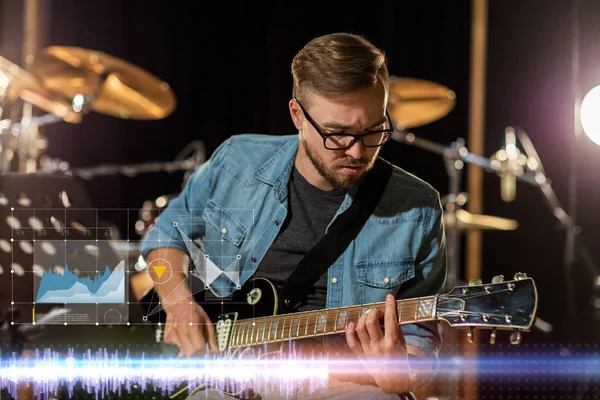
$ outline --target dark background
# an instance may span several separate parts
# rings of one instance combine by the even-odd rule
[[[295,53],[314,36],[343,30],[363,34],[388,54],[390,74],[425,79],[443,84],[456,92],[457,102],[452,112],[442,120],[411,130],[417,135],[446,145],[468,134],[471,3],[466,0],[383,0],[357,3],[339,2],[278,2],[269,7],[248,2],[150,1],[53,0],[45,17],[48,27],[43,45],[77,46],[106,52],[143,68],[170,83],[179,103],[173,115],[158,121],[129,121],[92,113],[80,124],[59,123],[41,128],[50,143],[47,155],[68,161],[72,167],[89,167],[106,163],[130,164],[151,161],[172,161],[190,141],[203,140],[208,155],[230,135],[251,132],[277,135],[295,133],[287,108],[291,92],[290,63]],[[570,150],[575,144],[573,125],[573,35],[572,20],[574,0],[491,0],[489,6],[485,120],[485,156],[490,156],[503,145],[505,126],[520,126],[530,135],[563,206],[568,206]],[[484,180],[484,214],[516,219],[520,225],[514,232],[483,232],[482,281],[500,273],[510,277],[519,270],[536,279],[539,291],[539,316],[555,327],[551,335],[535,331],[526,340],[541,342],[568,343],[595,342],[600,331],[591,302],[596,265],[578,258],[572,272],[575,278],[576,314],[568,312],[564,270],[565,234],[536,187],[519,183],[516,201],[508,204],[501,201],[498,176],[486,174]],[[97,178],[84,184],[97,208],[140,208],[144,200],[179,191],[184,173],[152,173],[131,178],[119,176]],[[600,188],[600,148],[584,137],[577,146],[577,222],[583,229],[577,240],[586,246],[593,263],[600,259],[600,215],[597,211]],[[600,1],[580,0],[580,82],[583,94],[600,82]],[[432,183],[444,196],[448,191],[448,178],[440,156],[392,141],[382,152],[386,158]],[[0,0],[0,55],[22,65],[22,1]],[[132,226],[121,226],[124,236],[138,240]]]

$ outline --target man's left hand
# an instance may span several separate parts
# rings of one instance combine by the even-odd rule
[[[364,367],[374,379],[376,384],[386,393],[400,393],[410,390],[410,378],[405,340],[399,325],[396,300],[393,295],[389,294],[386,299],[384,312],[374,308],[362,315],[356,324],[352,322],[348,324],[346,331],[346,337],[348,345],[361,361]],[[383,331],[381,325],[381,319],[384,319]]]

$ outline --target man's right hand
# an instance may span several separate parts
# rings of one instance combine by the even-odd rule
[[[180,350],[178,357],[189,357],[200,354],[204,354],[208,340],[209,350],[216,353],[218,349],[214,327],[209,317],[201,306],[194,302],[181,302],[169,306],[165,311],[167,316],[164,337],[164,342],[178,346]]]

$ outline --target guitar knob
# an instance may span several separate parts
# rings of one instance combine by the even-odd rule
[[[482,280],[480,279],[471,279],[469,282],[469,286],[478,286],[482,285]]]
[[[490,344],[494,345],[496,341],[496,329],[494,329],[491,331],[490,338]]]
[[[510,340],[511,344],[516,345],[520,344],[522,339],[522,335],[520,331],[514,331],[510,336]]]
[[[473,344],[474,342],[474,328],[472,327],[470,327],[467,333],[467,339],[469,343]]]
[[[514,279],[517,280],[523,280],[527,278],[527,276],[526,274],[521,272],[517,272],[516,274],[515,272]]]
[[[493,277],[491,283],[492,281],[492,284],[502,283],[505,280],[503,275],[497,275]]]

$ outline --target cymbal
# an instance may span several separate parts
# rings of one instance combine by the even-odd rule
[[[54,93],[43,87],[42,83],[32,74],[6,58],[0,57],[0,94],[5,87],[8,100],[14,102],[19,98],[29,103],[46,112],[61,118],[66,121],[72,123],[76,123],[80,122],[82,118],[80,114],[73,111],[71,102]]]
[[[96,112],[124,119],[155,120],[164,118],[172,113],[176,105],[176,99],[169,85],[143,69],[110,55],[97,51],[74,47],[51,46],[42,50],[35,58],[30,69],[40,78],[45,88],[71,99],[80,94],[91,98],[90,108]]]
[[[394,121],[399,123],[406,129],[425,125],[435,121],[447,115],[453,108],[456,101],[456,97],[454,92],[446,87],[430,81],[420,79],[403,77],[390,77],[390,84],[388,106],[388,111],[390,116]]]
[[[462,209],[458,209],[455,213],[447,212],[444,215],[444,222],[446,226],[455,226],[462,230],[501,230],[505,231],[517,229],[519,223],[515,220],[492,216],[479,214],[474,214]]]

